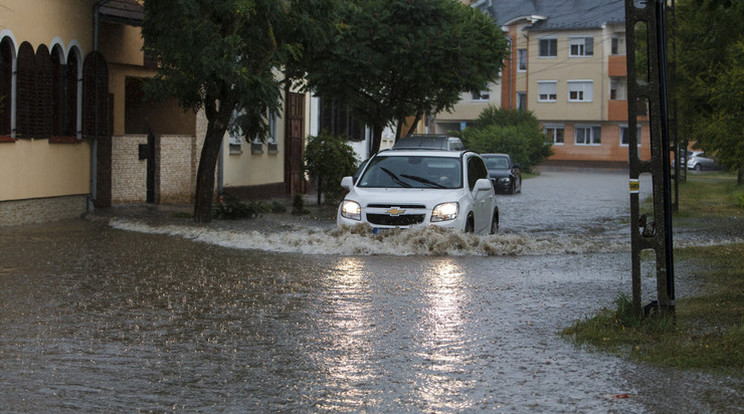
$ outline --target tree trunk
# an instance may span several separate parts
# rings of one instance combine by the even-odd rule
[[[384,124],[374,124],[373,127],[372,144],[370,150],[370,156],[376,154],[380,149],[382,132],[384,128]]]
[[[227,123],[218,120],[209,120],[199,163],[196,182],[196,187],[194,211],[193,217],[196,223],[207,223],[211,221],[212,205],[214,194],[215,170],[221,147],[223,138],[227,128]]]
[[[738,169],[737,185],[742,186],[740,185],[744,185],[744,167],[742,167]]]

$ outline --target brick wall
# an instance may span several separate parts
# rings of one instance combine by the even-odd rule
[[[195,189],[195,179],[199,152],[195,150],[202,147],[196,145],[196,139],[192,136],[185,136],[163,135],[160,139],[160,203],[168,203],[175,204],[192,202]]]
[[[111,151],[112,151],[111,161],[112,167],[111,179],[112,191],[112,204],[124,204],[141,203],[146,202],[147,190],[147,159],[139,160],[139,144],[147,144],[147,135],[127,135],[112,137]]]
[[[75,218],[79,217],[87,211],[87,195],[74,195],[68,196],[33,199],[0,202],[0,226],[28,224],[54,221],[58,220]]]

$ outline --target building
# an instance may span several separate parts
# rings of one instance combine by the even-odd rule
[[[0,178],[0,225],[41,222],[79,216],[93,208],[140,203],[189,203],[193,201],[198,163],[207,123],[204,114],[184,111],[174,99],[158,102],[147,101],[143,89],[143,80],[156,74],[157,61],[143,52],[141,30],[143,15],[142,0],[3,0],[0,10]],[[271,120],[275,133],[268,143],[254,142],[250,143],[226,136],[219,163],[218,188],[254,198],[285,195],[304,190],[304,181],[300,171],[305,134],[309,129],[309,99],[306,94],[286,92],[284,116]]]
[[[627,82],[625,36],[624,2],[620,0],[478,0],[471,4],[492,16],[510,40],[511,54],[498,81],[488,92],[481,92],[481,97],[487,97],[488,103],[503,107],[532,111],[541,122],[548,138],[553,145],[554,155],[548,160],[567,163],[597,163],[626,164],[628,159]],[[476,118],[477,105],[482,104],[474,93],[466,95],[452,114],[437,114],[435,124],[438,131],[453,127],[458,122],[462,127]],[[639,118],[641,159],[650,159],[649,131],[648,118]]]

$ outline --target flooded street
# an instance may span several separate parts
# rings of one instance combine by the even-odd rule
[[[495,236],[472,236],[426,229],[377,235],[336,229],[333,221],[268,216],[254,221],[216,222],[199,228],[186,219],[99,214],[81,220],[0,229],[0,412],[428,412],[740,412],[744,406],[744,380],[644,366],[575,346],[557,332],[611,304],[620,292],[630,292],[627,170],[549,170],[524,182],[522,194],[499,197],[502,230]],[[699,244],[740,241],[729,236],[679,232],[678,243]],[[677,297],[688,295],[694,287],[684,284],[689,269],[679,269]],[[646,276],[643,294],[654,295],[655,279]],[[650,191],[650,183],[642,183],[642,191]]]

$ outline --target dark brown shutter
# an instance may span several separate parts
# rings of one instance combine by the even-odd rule
[[[73,49],[68,57],[65,78],[65,90],[63,116],[62,123],[63,127],[62,132],[64,136],[77,136],[77,112],[78,90],[77,86],[78,72],[78,53]]]
[[[6,36],[0,43],[0,135],[7,136],[11,136],[11,112],[12,102],[11,98],[12,72],[12,45],[10,40]]]
[[[45,139],[51,137],[52,129],[52,117],[53,113],[52,96],[53,85],[52,82],[52,66],[51,57],[48,48],[44,45],[37,47],[36,58],[36,94],[35,117],[35,137]]]
[[[107,102],[108,94],[108,74],[107,63],[101,54],[97,52],[91,52],[86,58],[84,63],[83,80],[83,134],[87,137],[99,137],[106,136],[108,131],[108,106]]]
[[[31,44],[27,42],[23,42],[19,48],[17,62],[17,126],[16,130],[19,138],[32,138],[34,135],[34,122],[36,102],[35,81],[36,83],[36,64],[35,53]]]
[[[66,72],[66,66],[63,54],[60,47],[56,45],[51,52],[52,76],[52,132],[52,136],[63,136],[64,105],[66,92],[65,76]]]

